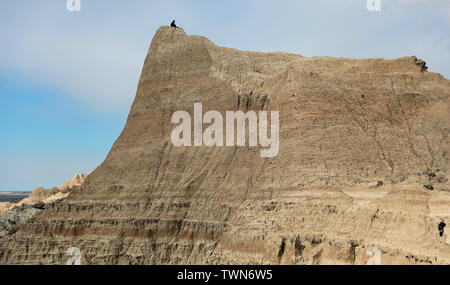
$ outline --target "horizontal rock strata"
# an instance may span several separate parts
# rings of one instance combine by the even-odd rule
[[[380,248],[382,264],[450,264],[450,249],[447,232],[439,236],[438,225],[442,221],[450,222],[449,146],[450,116],[450,82],[438,74],[429,72],[416,63],[416,57],[405,57],[392,60],[319,57],[307,58],[296,54],[248,52],[217,46],[204,37],[186,35],[184,31],[161,27],[154,37],[144,64],[136,95],[125,127],[104,162],[73,192],[62,202],[51,204],[12,234],[0,241],[0,264],[65,264],[67,247],[80,248],[83,264],[365,264],[370,257],[366,251],[372,247]],[[259,156],[260,147],[174,147],[170,141],[172,113],[181,109],[192,113],[195,102],[202,102],[204,111],[280,111],[280,152],[275,158],[263,158]]]

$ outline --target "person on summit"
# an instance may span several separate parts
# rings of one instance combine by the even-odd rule
[[[175,22],[175,20],[173,20],[170,26],[174,29],[177,30],[178,28],[178,27]]]

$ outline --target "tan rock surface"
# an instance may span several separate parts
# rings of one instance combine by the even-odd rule
[[[33,205],[42,201],[58,193],[60,193],[60,190],[56,188],[48,189],[41,187],[39,187],[32,191],[32,192],[28,197],[23,199],[16,204],[18,206],[23,205],[21,204]]]
[[[9,202],[0,202],[0,213],[1,213],[8,209],[12,206],[13,206],[13,204]]]
[[[23,199],[16,204],[19,206],[23,204],[32,205],[41,202],[47,203],[47,202],[64,198],[68,196],[70,190],[81,185],[84,181],[88,175],[86,174],[77,174],[72,178],[68,179],[65,183],[57,187],[51,188],[52,189],[47,189],[43,187],[36,188],[28,197]]]
[[[136,96],[125,127],[104,162],[65,200],[47,207],[10,237],[0,242],[0,264],[64,264],[67,260],[65,253],[68,247],[80,247],[83,264],[362,264],[368,261],[367,249],[374,246],[382,250],[382,264],[450,263],[450,247],[446,235],[439,237],[438,226],[441,220],[450,221],[449,163],[450,99],[450,82],[438,74],[424,71],[412,56],[393,60],[375,59],[353,59],[322,57],[306,58],[295,54],[247,52],[218,47],[203,37],[186,35],[183,31],[162,27],[156,33],[144,65]],[[194,102],[203,102],[203,110],[231,111],[236,110],[280,110],[280,154],[273,158],[260,158],[259,148],[241,147],[175,147],[170,143],[171,115],[178,110],[192,111]],[[432,184],[434,191],[424,189],[423,184]],[[374,187],[381,180],[382,186]]]
[[[70,193],[65,193],[59,192],[47,198],[42,200],[43,203],[47,203],[58,200],[66,198]]]
[[[74,177],[66,181],[66,182],[59,186],[57,188],[61,190],[66,190],[72,188],[76,186],[81,186],[81,185],[84,181],[88,175],[86,174],[76,174]]]

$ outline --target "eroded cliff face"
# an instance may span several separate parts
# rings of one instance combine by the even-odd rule
[[[363,60],[323,57],[306,58],[295,54],[247,52],[218,47],[203,37],[186,35],[184,31],[161,27],[155,35],[143,68],[136,96],[125,127],[104,162],[65,200],[48,206],[12,235],[0,241],[0,264],[65,264],[67,247],[79,247],[83,264],[362,264],[368,261],[367,249],[373,246],[381,249],[381,264],[434,263],[450,263],[450,248],[446,233],[439,235],[438,223],[450,220],[450,188],[449,181],[450,81],[417,65],[414,56],[392,60],[374,59]],[[193,103],[202,102],[204,111],[280,111],[280,152],[275,158],[261,158],[258,147],[174,147],[169,139],[172,130],[171,115],[176,111],[185,110],[193,114]]]

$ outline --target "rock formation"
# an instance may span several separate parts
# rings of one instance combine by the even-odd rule
[[[19,206],[23,204],[32,205],[42,202],[46,203],[48,202],[65,198],[69,192],[78,187],[83,183],[87,176],[87,174],[76,174],[74,177],[68,180],[63,184],[59,186],[50,189],[46,189],[42,187],[36,188],[28,197],[23,199],[16,204]]]
[[[4,211],[8,209],[13,206],[13,204],[9,202],[0,202],[0,214]]]
[[[26,223],[32,217],[43,210],[48,205],[57,202],[59,202],[68,196],[70,192],[80,186],[87,176],[84,174],[76,174],[75,177],[70,179],[60,186],[50,189],[46,189],[42,187],[37,188],[27,197],[21,200],[17,203],[4,202],[0,202],[0,237],[14,234],[21,225]],[[12,191],[11,194],[15,194]]]
[[[24,204],[27,205],[33,205],[43,201],[50,198],[51,197],[57,195],[62,192],[57,188],[48,189],[41,187],[39,187],[32,191],[32,193],[27,197],[23,199],[15,205],[20,206]]]
[[[88,175],[86,174],[76,174],[74,177],[68,180],[63,184],[57,187],[59,190],[64,191],[68,189],[70,189],[74,187],[80,186],[84,181]]]
[[[35,215],[40,212],[44,209],[45,205],[44,203],[37,203],[39,204],[31,205],[23,204],[20,206],[16,206],[6,211],[0,215],[0,238],[5,236],[14,234],[16,232],[20,225],[24,224],[31,218]]]
[[[366,251],[372,247],[381,249],[381,264],[435,264],[450,263],[450,247],[445,229],[440,237],[439,223],[450,220],[449,164],[450,98],[450,81],[439,74],[428,72],[412,56],[392,60],[319,57],[307,58],[296,54],[248,52],[216,46],[204,37],[186,35],[184,31],[161,27],[154,37],[144,64],[136,95],[125,127],[104,162],[65,200],[50,205],[9,236],[0,240],[0,264],[65,264],[67,247],[78,247],[81,251],[83,264],[365,264],[369,258]],[[171,115],[178,110],[192,111],[195,102],[202,102],[204,111],[275,110],[280,112],[280,152],[274,159],[259,157],[259,147],[175,147],[170,143]],[[432,191],[423,185],[433,185]]]

